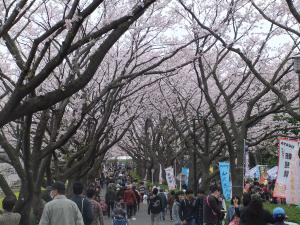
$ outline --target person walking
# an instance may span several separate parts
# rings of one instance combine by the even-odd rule
[[[134,215],[135,217],[138,210],[139,212],[141,199],[140,193],[136,190],[136,186],[134,185],[133,184],[132,189],[134,193],[136,198],[136,202],[134,206]]]
[[[79,209],[82,214],[84,223],[86,225],[91,225],[91,224],[93,221],[93,215],[92,208],[91,204],[89,200],[83,196],[83,186],[81,182],[74,182],[73,187],[73,197],[70,199],[76,203]]]
[[[16,202],[16,197],[12,196],[7,196],[3,199],[2,204],[2,206],[4,210],[4,214],[0,214],[0,224],[3,225],[19,225],[20,219],[21,219],[21,215],[18,213],[14,213],[13,210],[14,207]]]
[[[273,224],[275,221],[271,213],[264,209],[263,210],[263,205],[262,200],[259,194],[255,194],[251,195],[251,200],[248,206],[242,209],[240,213],[240,225],[262,225]]]
[[[230,224],[230,223],[235,217],[237,209],[238,210],[240,210],[241,204],[240,198],[238,196],[234,195],[231,200],[231,204],[228,209],[226,215],[226,224]]]
[[[141,183],[140,181],[139,192],[141,196],[141,199],[143,199],[145,194],[146,194],[146,188],[143,181]]]
[[[90,202],[92,206],[93,216],[93,220],[91,224],[92,225],[104,225],[103,212],[101,206],[96,200],[96,191],[93,189],[88,189],[86,193],[87,195],[87,197]]]
[[[66,198],[65,193],[65,187],[64,183],[57,181],[51,187],[52,191],[51,189],[50,195],[53,200],[45,204],[45,206],[40,220],[39,225],[67,225],[65,224],[72,225],[84,225],[83,218],[81,213],[76,203]]]
[[[206,195],[205,197],[205,193],[204,189],[200,188],[198,191],[195,205],[196,215],[196,225],[203,225],[203,214],[204,206],[204,202]]]
[[[114,210],[115,203],[117,200],[117,194],[115,190],[113,185],[111,184],[109,184],[107,190],[106,194],[105,195],[105,203],[106,203],[108,208],[107,209],[107,214],[109,218],[111,216],[111,212]]]
[[[130,219],[132,218],[134,220],[137,219],[133,217],[134,209],[134,205],[135,205],[137,201],[135,195],[135,194],[132,189],[132,187],[130,184],[124,192],[124,196],[123,198],[125,205],[126,203],[127,213],[128,219]]]
[[[195,225],[196,213],[196,207],[195,209],[196,204],[194,203],[196,203],[195,199],[193,195],[193,191],[189,190],[187,190],[185,194],[185,196],[184,200],[181,201],[179,211],[180,220],[182,221],[182,224],[187,225]]]
[[[159,191],[158,197],[160,197],[162,201],[162,208],[163,206],[161,214],[161,218],[164,222],[165,219],[165,215],[168,203],[168,201],[163,189],[161,187]]]
[[[177,225],[181,225],[181,221],[179,216],[180,200],[180,193],[176,193],[174,196],[174,201],[172,207],[172,217],[174,221],[174,224]]]
[[[175,199],[175,193],[176,192],[172,191],[168,194],[168,206],[170,215],[170,219],[171,221],[173,220],[172,211],[173,206]]]
[[[204,224],[209,225],[218,225],[224,214],[223,215],[222,208],[222,204],[219,200],[220,196],[220,188],[216,185],[212,185],[210,188],[210,190],[211,194],[206,197],[204,201]]]
[[[158,195],[158,190],[157,188],[153,188],[152,193],[152,195],[149,200],[148,211],[149,216],[151,213],[151,225],[159,225],[160,223],[160,215],[163,209],[162,202],[161,198]]]

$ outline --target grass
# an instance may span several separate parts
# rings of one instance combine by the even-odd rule
[[[300,209],[295,206],[285,205],[279,205],[267,203],[265,203],[263,207],[271,212],[272,212],[274,208],[279,207],[280,207],[284,208],[288,217],[288,221],[290,222],[299,223],[300,225]]]

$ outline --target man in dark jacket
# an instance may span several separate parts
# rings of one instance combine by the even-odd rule
[[[117,194],[115,190],[113,185],[111,184],[112,185],[108,185],[107,191],[105,195],[105,202],[107,205],[107,212],[109,218],[110,216],[110,212],[114,210],[114,206],[116,201],[117,201]]]
[[[196,225],[203,225],[203,214],[204,206],[204,202],[206,195],[205,197],[205,192],[201,187],[198,191],[195,205],[196,213]]]
[[[204,224],[209,225],[215,225],[219,224],[219,220],[221,219],[223,213],[222,210],[222,205],[219,200],[220,196],[220,189],[218,186],[214,185],[213,184],[210,188],[210,190],[211,194],[207,196],[204,200]]]
[[[160,213],[161,213],[163,208],[162,206],[162,202],[161,198],[157,196],[158,192],[158,189],[156,188],[154,188],[152,192],[152,196],[150,198],[148,208],[148,212],[149,216],[151,213],[151,225],[159,225],[160,217]]]
[[[70,199],[76,203],[83,217],[84,223],[86,225],[90,225],[93,221],[93,217],[92,206],[89,200],[88,199],[83,197],[83,187],[82,183],[78,182],[75,182],[73,185],[73,190],[74,196]]]
[[[165,220],[165,214],[167,206],[168,203],[167,198],[165,194],[163,189],[161,187],[159,191],[158,197],[160,197],[162,201],[162,206],[161,219],[164,220]]]
[[[188,225],[195,225],[196,214],[196,210],[195,205],[196,202],[193,195],[193,191],[189,190],[187,191],[186,192],[185,199],[182,201],[181,201],[179,209],[179,217],[183,224]]]

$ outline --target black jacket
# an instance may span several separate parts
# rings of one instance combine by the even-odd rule
[[[199,221],[201,225],[203,222],[203,215],[204,205],[204,201],[206,197],[205,195],[200,195],[202,196],[198,196],[195,203],[196,216],[198,223]]]
[[[264,209],[260,211],[259,210],[259,214],[254,214],[252,211],[251,212],[247,206],[240,211],[240,225],[266,225],[270,223],[272,224],[275,222],[271,213]]]
[[[72,202],[73,200],[77,205],[82,214],[84,222],[85,225],[90,225],[93,221],[93,215],[92,206],[89,200],[79,195],[75,195],[71,198]]]
[[[210,195],[204,198],[204,223],[206,223],[217,224],[220,219],[222,216],[222,211],[221,213],[222,208],[222,204],[217,198],[212,195]]]
[[[189,221],[196,218],[197,213],[196,212],[196,203],[195,199],[190,200],[192,201],[184,200],[180,202],[179,212],[179,216],[181,220],[181,221],[185,221],[183,220]]]
[[[162,201],[162,206],[164,210],[166,208],[168,203],[166,195],[162,192],[160,192],[159,194],[158,192],[158,197],[160,197]]]
[[[115,191],[112,189],[108,189],[105,195],[105,200],[106,204],[110,204],[109,203],[117,201],[117,196],[116,191]]]
[[[158,196],[157,196],[150,197],[150,200],[148,208],[148,214],[158,214],[162,212],[163,207],[162,205],[162,201],[160,197]]]

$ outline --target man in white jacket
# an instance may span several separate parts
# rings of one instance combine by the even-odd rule
[[[65,193],[65,187],[64,183],[57,181],[59,182],[55,182],[51,187],[51,190],[50,195],[53,200],[47,203],[45,206],[39,225],[84,225],[82,215],[75,202],[72,201],[66,198]]]

